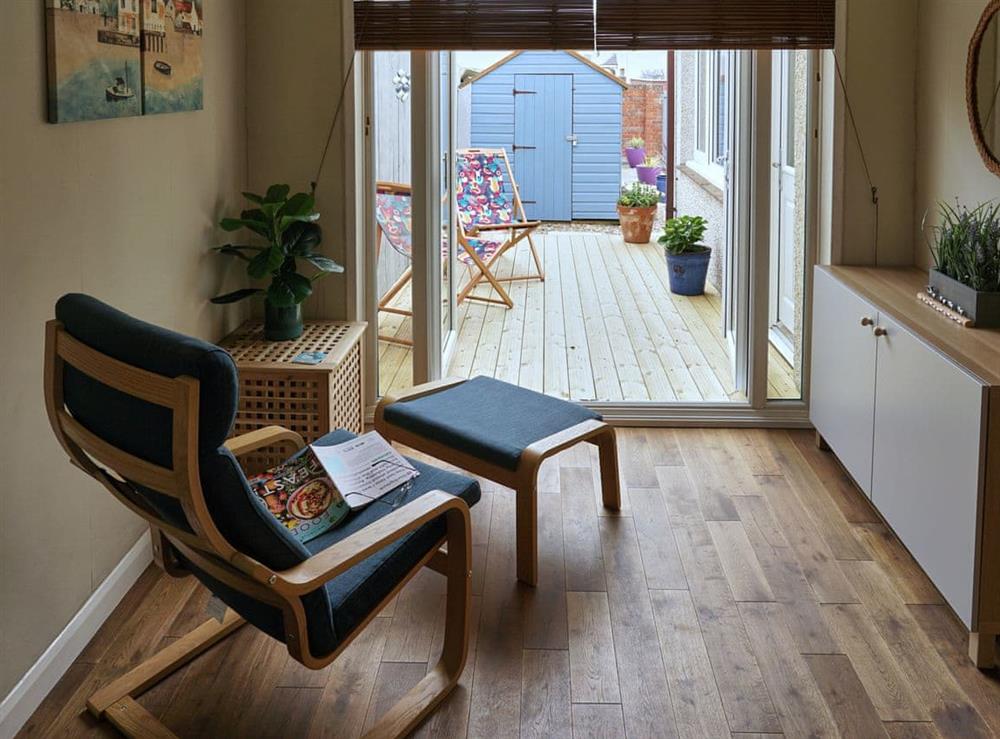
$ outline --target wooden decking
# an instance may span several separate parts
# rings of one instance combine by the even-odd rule
[[[535,239],[544,260],[546,281],[512,282],[510,289],[514,309],[469,302],[458,307],[458,337],[448,374],[458,376],[488,375],[556,396],[576,400],[685,402],[743,400],[734,387],[727,342],[720,331],[721,296],[712,288],[705,296],[686,298],[669,294],[668,275],[661,251],[656,245],[626,245],[619,237],[600,233],[563,232],[540,235]],[[403,347],[380,343],[380,392],[411,385],[410,351]],[[769,364],[769,398],[799,398],[795,371],[772,347]],[[527,274],[530,254],[526,244],[501,261],[496,275]],[[386,314],[381,319],[381,334],[411,337],[410,319]],[[399,305],[409,307],[409,291],[405,291],[396,298]]]

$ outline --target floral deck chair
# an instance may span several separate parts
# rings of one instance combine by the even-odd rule
[[[501,283],[529,279],[544,279],[541,263],[531,235],[541,222],[527,219],[505,149],[466,149],[457,151],[457,175],[458,240],[463,249],[459,257],[472,269],[476,269],[469,281],[458,293],[458,300],[471,299],[513,307],[513,302]],[[528,240],[536,270],[535,274],[497,278],[492,269],[498,259],[524,239]],[[473,289],[485,278],[491,284],[500,299],[472,294]],[[510,179],[510,193],[506,192],[504,186],[505,170]]]

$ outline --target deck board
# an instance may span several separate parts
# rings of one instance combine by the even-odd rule
[[[547,279],[505,283],[514,302],[514,309],[468,301],[456,308],[457,342],[447,374],[466,377],[485,374],[563,398],[586,401],[720,402],[745,399],[734,387],[728,341],[721,331],[722,296],[710,285],[704,296],[689,298],[669,294],[669,276],[660,248],[655,245],[627,245],[614,235],[580,232],[552,232],[534,237]],[[406,387],[412,375],[409,349],[380,343],[380,392]],[[769,346],[768,394],[769,398],[798,398],[797,373],[773,346]],[[494,272],[500,277],[528,274],[534,267],[527,241],[499,259]],[[408,338],[412,335],[412,319],[385,313],[380,318],[380,332]],[[409,306],[411,292],[407,287],[397,297],[393,305]],[[495,290],[480,282],[475,294],[496,297]],[[468,272],[459,264],[459,277],[464,281]]]

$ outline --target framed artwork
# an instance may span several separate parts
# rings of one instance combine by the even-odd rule
[[[46,0],[49,118],[52,123],[72,122],[149,114],[199,110],[203,107],[202,47],[204,28],[204,0]]]

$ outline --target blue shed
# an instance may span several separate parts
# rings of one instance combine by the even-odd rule
[[[471,86],[471,145],[476,148],[506,148],[529,219],[548,221],[567,221],[581,219],[617,219],[616,203],[621,183],[622,94],[627,84],[582,55],[571,51],[516,51],[462,84]]]

